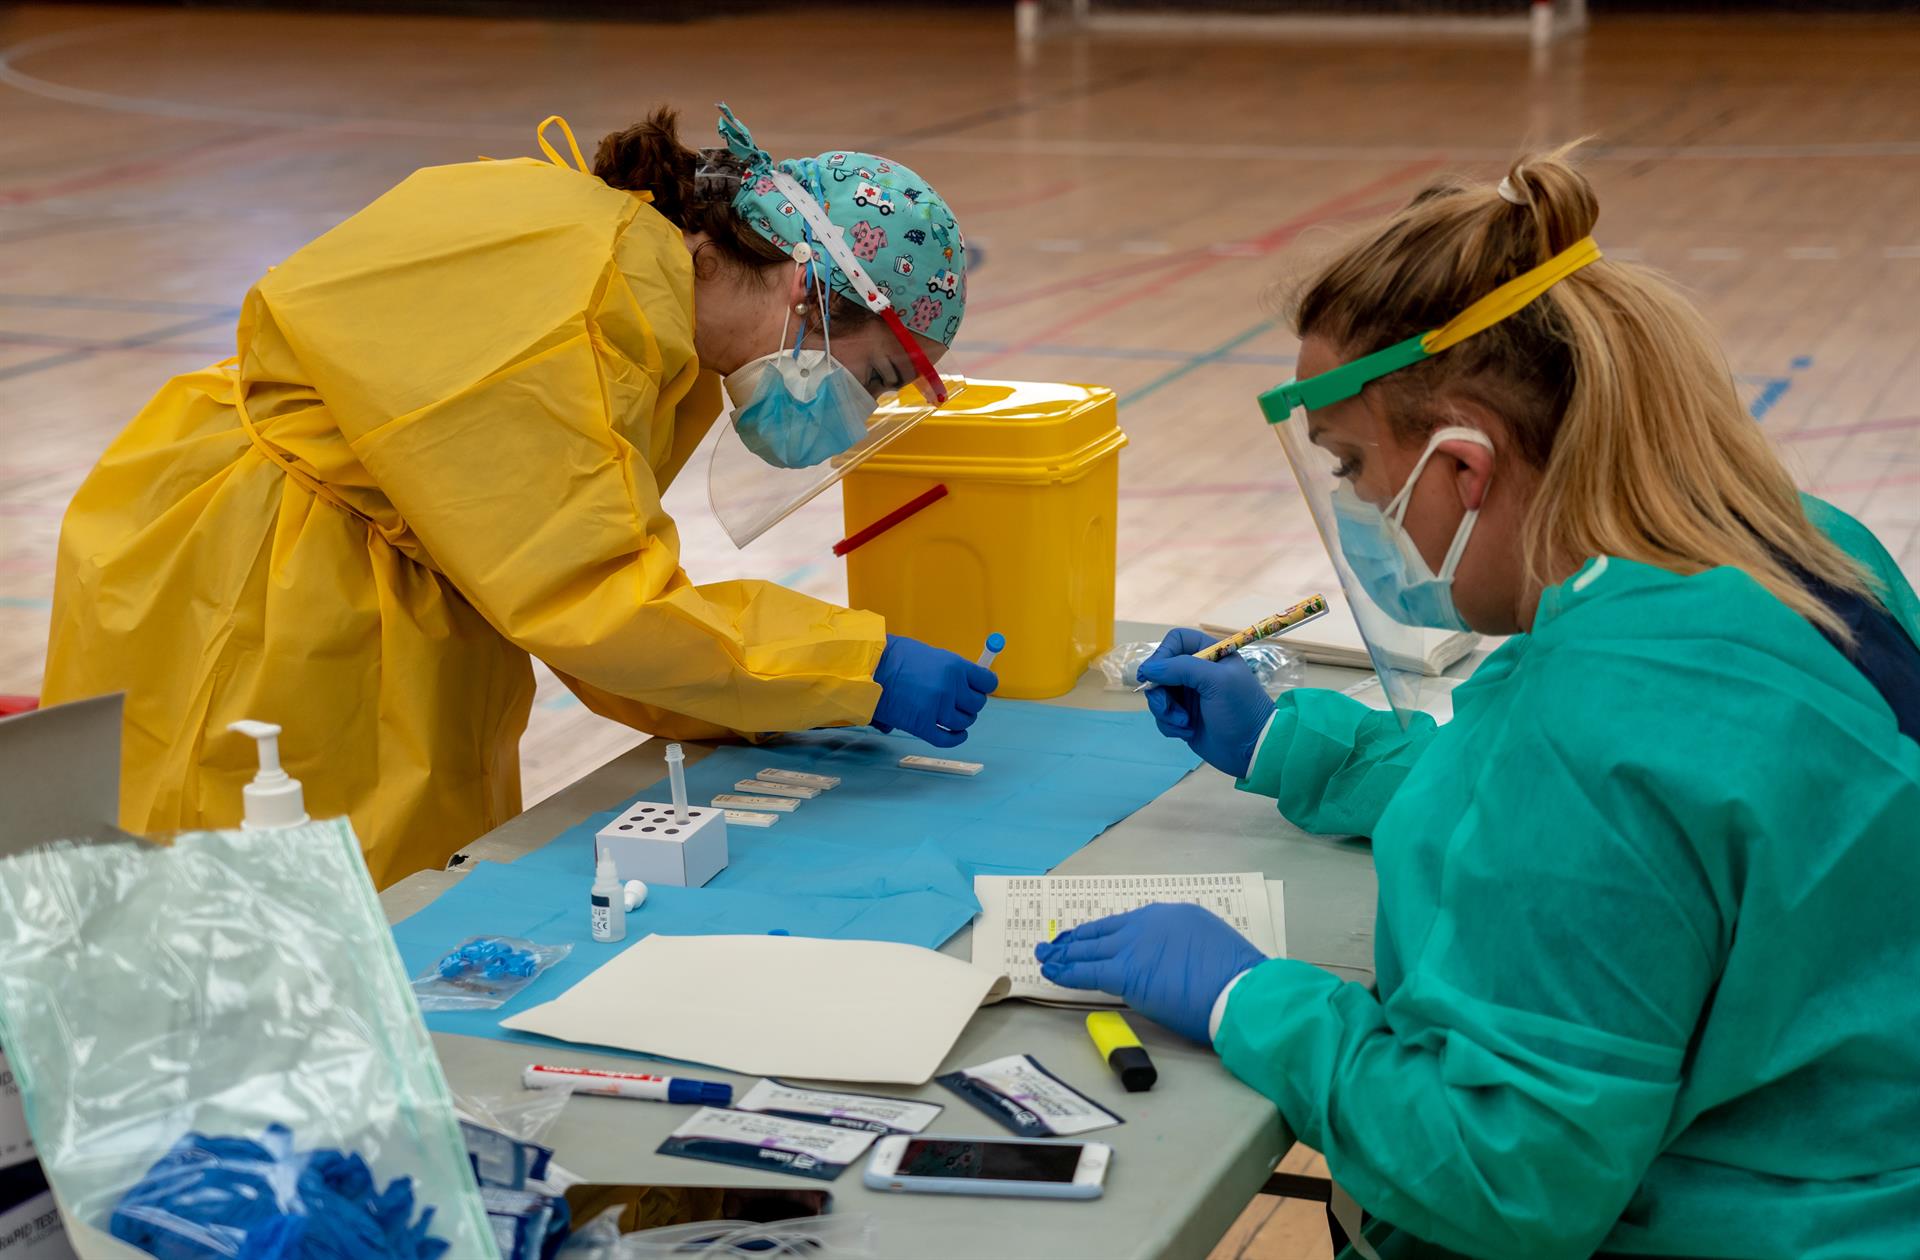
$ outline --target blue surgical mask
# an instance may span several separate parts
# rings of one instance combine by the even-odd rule
[[[782,350],[752,361],[725,378],[724,386],[734,406],[733,423],[744,445],[769,464],[783,468],[808,468],[852,447],[866,436],[866,422],[876,403],[850,372],[826,351],[816,349]]]
[[[802,241],[793,251],[821,317],[825,349],[802,349],[808,328],[805,319],[790,346],[786,340],[790,323],[784,320],[779,350],[749,362],[725,378],[723,384],[734,408],[732,422],[744,445],[771,466],[790,469],[813,467],[854,446],[867,435],[866,423],[877,403],[848,369],[833,357],[826,272],[815,264],[812,246]]]
[[[1460,631],[1469,630],[1454,604],[1451,591],[1455,573],[1479,515],[1478,508],[1467,511],[1436,575],[1403,527],[1412,490],[1440,441],[1467,440],[1494,449],[1485,434],[1471,428],[1451,427],[1435,431],[1401,490],[1382,508],[1362,500],[1344,480],[1336,486],[1332,496],[1342,554],[1371,599],[1393,619],[1406,625]]]

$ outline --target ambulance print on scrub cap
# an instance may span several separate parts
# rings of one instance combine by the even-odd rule
[[[836,150],[815,157],[774,162],[723,103],[719,131],[739,172],[731,203],[753,230],[809,268],[809,280],[860,303],[883,319],[916,371],[913,378],[882,394],[862,436],[825,461],[804,468],[776,468],[746,446],[732,424],[722,426],[709,467],[709,499],[735,546],[744,547],[940,407],[951,405],[967,385],[946,352],[937,371],[919,337],[950,347],[959,328],[966,298],[966,253],[958,226],[943,200],[911,169],[871,154]]]

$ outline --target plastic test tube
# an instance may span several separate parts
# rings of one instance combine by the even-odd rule
[[[666,747],[665,758],[668,767],[674,808],[677,821],[683,824],[688,821],[687,804],[687,796],[683,766],[684,754],[680,744],[674,742]]]
[[[989,634],[986,640],[984,650],[977,660],[976,664],[983,668],[990,668],[998,654],[1004,649],[1005,643],[1004,636],[995,632]]]

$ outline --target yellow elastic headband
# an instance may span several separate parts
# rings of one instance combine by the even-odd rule
[[[1269,424],[1279,424],[1297,409],[1318,410],[1358,395],[1369,382],[1435,355],[1517,313],[1561,280],[1603,257],[1595,241],[1588,236],[1537,267],[1502,285],[1467,307],[1444,325],[1312,377],[1287,382],[1262,393],[1258,399]]]
[[[1466,308],[1440,328],[1430,331],[1422,337],[1423,348],[1430,354],[1437,353],[1504,320],[1528,305],[1556,283],[1603,256],[1596,242],[1589,235],[1541,265],[1498,287]]]

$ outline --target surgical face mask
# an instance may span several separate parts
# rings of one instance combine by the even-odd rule
[[[1467,440],[1494,449],[1486,435],[1471,428],[1453,427],[1435,431],[1403,487],[1383,509],[1365,501],[1344,481],[1337,485],[1332,496],[1342,554],[1370,597],[1391,617],[1406,625],[1461,631],[1469,630],[1454,604],[1451,592],[1455,572],[1479,516],[1478,508],[1467,511],[1436,575],[1403,527],[1412,491],[1440,441]]]
[[[733,424],[745,445],[772,466],[786,468],[810,467],[846,450],[866,436],[866,421],[876,403],[850,372],[827,352],[819,349],[780,350],[752,361],[724,379],[724,387],[734,406]]]
[[[781,468],[804,468],[819,464],[857,444],[866,434],[866,421],[875,409],[875,400],[831,353],[831,335],[825,323],[829,295],[817,270],[808,262],[808,271],[826,337],[826,350],[800,348],[806,324],[790,348],[785,340],[789,324],[783,322],[780,350],[751,361],[723,379],[723,385],[734,407],[733,424],[744,445],[769,464]],[[810,256],[796,251],[804,263]]]

